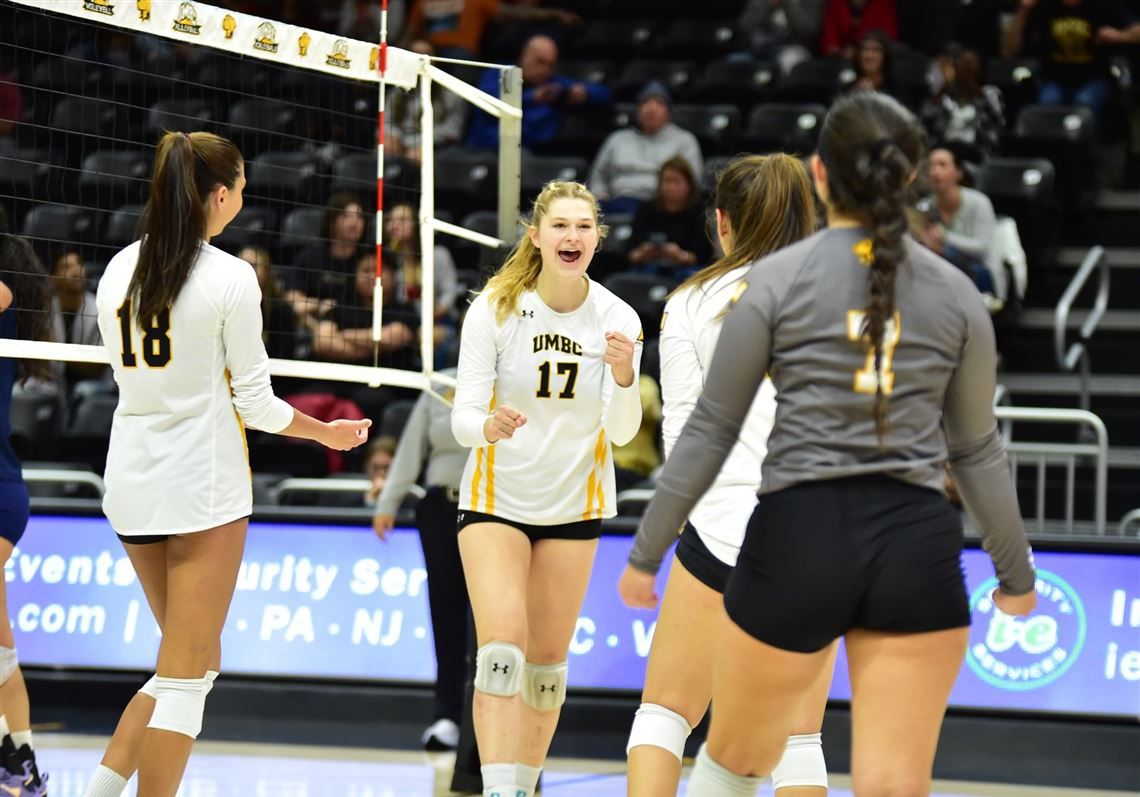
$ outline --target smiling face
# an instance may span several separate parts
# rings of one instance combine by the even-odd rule
[[[599,241],[599,233],[596,216],[593,205],[585,199],[563,197],[551,201],[547,212],[539,221],[538,225],[530,227],[529,234],[532,242],[541,253],[543,271],[560,278],[579,279],[586,273]]]

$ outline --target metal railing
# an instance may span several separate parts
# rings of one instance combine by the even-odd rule
[[[105,484],[103,479],[96,474],[85,470],[58,468],[22,468],[22,474],[25,482],[31,482],[65,484],[81,483],[91,486],[100,498],[105,494]]]
[[[1078,464],[1084,466],[1091,460],[1095,472],[1093,517],[1095,533],[1103,536],[1106,532],[1106,510],[1108,455],[1108,439],[1106,427],[1098,416],[1086,410],[997,406],[994,413],[1005,429],[1013,421],[1071,425],[1077,427],[1079,439],[1087,435],[1092,442],[1067,443],[1018,441],[1007,439],[1006,444],[1015,478],[1019,467],[1027,459],[1037,466],[1034,521],[1038,532],[1045,532],[1046,469],[1051,466],[1064,466],[1066,475],[1064,528],[1067,534],[1074,534],[1076,471]]]
[[[279,504],[283,496],[293,493],[348,493],[362,495],[371,487],[371,481],[365,478],[353,479],[301,478],[285,478],[270,489],[270,493]],[[412,485],[408,493],[419,499],[423,498],[425,493],[422,487],[418,485]]]
[[[1120,536],[1126,537],[1133,536],[1140,537],[1140,508],[1129,511],[1120,521],[1117,530]]]
[[[1054,313],[1054,345],[1058,367],[1064,372],[1075,372],[1079,368],[1081,389],[1080,396],[1080,407],[1084,410],[1090,409],[1090,389],[1091,367],[1089,354],[1086,344],[1096,330],[1107,309],[1110,290],[1110,267],[1103,246],[1094,246],[1089,251],[1059,301]],[[1078,339],[1066,346],[1068,335],[1068,319],[1074,302],[1095,270],[1099,277],[1096,297],[1093,306],[1079,331]]]

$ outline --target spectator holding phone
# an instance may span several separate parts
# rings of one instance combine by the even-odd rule
[[[712,255],[712,247],[706,227],[704,212],[700,204],[695,175],[688,161],[684,157],[676,156],[664,162],[659,171],[658,186],[654,200],[641,206],[635,214],[631,236],[631,248],[628,258],[635,271],[670,274],[682,278],[710,262]]]

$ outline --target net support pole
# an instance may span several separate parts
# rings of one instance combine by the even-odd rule
[[[521,164],[521,132],[522,120],[521,111],[523,88],[521,68],[514,66],[502,70],[500,74],[500,99],[512,108],[518,110],[518,114],[502,114],[499,119],[498,223],[498,236],[509,243],[515,239],[520,206]]]
[[[385,132],[387,51],[387,26],[388,0],[381,0],[381,12],[378,63],[380,76],[378,101],[377,160],[376,189],[375,238],[375,277],[373,301],[372,336],[374,347],[374,368],[379,368],[383,320],[383,291],[382,282],[383,260],[383,226],[384,154]],[[379,386],[378,378],[373,386]]]
[[[419,217],[421,260],[421,326],[420,330],[421,366],[425,374],[430,375],[434,369],[434,326],[435,308],[434,285],[435,208],[434,171],[434,118],[432,98],[433,79],[430,70],[425,70],[420,77],[419,89],[421,96],[421,189]]]

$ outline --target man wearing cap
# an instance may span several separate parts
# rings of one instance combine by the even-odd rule
[[[638,95],[636,126],[616,131],[607,137],[596,158],[590,173],[589,186],[601,201],[603,210],[608,213],[634,213],[639,204],[652,199],[657,189],[659,171],[663,163],[678,155],[688,161],[695,175],[703,174],[702,154],[696,136],[672,123],[672,99],[663,83],[652,81]]]

